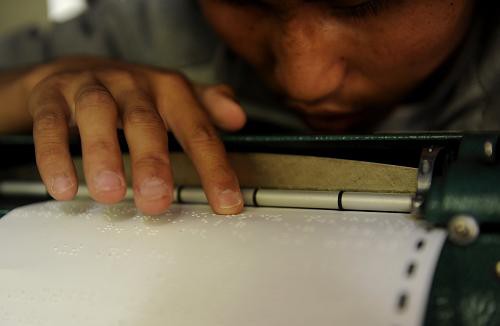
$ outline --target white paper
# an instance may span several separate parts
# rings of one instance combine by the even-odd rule
[[[0,220],[0,326],[115,325],[125,326],[148,325],[205,325],[209,326],[260,325],[418,325],[422,323],[431,280],[445,235],[443,231],[423,229],[406,214],[267,208],[247,208],[243,214],[229,217],[213,215],[207,205],[175,205],[164,215],[157,217],[140,216],[130,201],[109,207],[89,201],[50,202],[18,208]]]

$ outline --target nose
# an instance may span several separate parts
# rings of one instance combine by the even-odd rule
[[[290,98],[300,101],[315,101],[336,92],[341,85],[346,73],[346,64],[342,55],[341,44],[335,44],[335,31],[333,27],[318,19],[318,14],[302,11],[290,17],[284,18],[278,22],[279,28],[275,29],[272,42],[272,53],[274,57],[274,76],[278,85]]]

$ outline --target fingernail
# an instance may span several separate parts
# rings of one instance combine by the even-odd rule
[[[238,192],[233,191],[229,189],[227,189],[219,193],[218,197],[219,201],[219,207],[223,209],[228,209],[236,207],[240,205],[242,201],[241,194]]]
[[[119,190],[124,186],[124,181],[117,173],[107,170],[98,173],[94,180],[94,184],[96,188],[99,192],[109,192]]]
[[[149,200],[154,200],[162,198],[168,195],[170,189],[164,180],[156,177],[151,178],[147,179],[141,184],[139,191],[141,196],[146,198]]]
[[[74,184],[68,176],[64,175],[57,175],[52,179],[51,186],[51,191],[58,194],[63,193],[70,189],[74,186]]]

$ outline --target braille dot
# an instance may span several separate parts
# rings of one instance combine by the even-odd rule
[[[408,265],[406,273],[407,273],[408,278],[409,277],[411,277],[415,273],[417,265],[415,264],[417,263],[412,262]]]
[[[416,249],[418,250],[422,250],[423,249],[425,245],[425,241],[422,239],[418,240],[418,241],[416,245]]]
[[[400,295],[398,299],[397,305],[397,309],[400,311],[404,311],[406,308],[408,304],[408,296],[406,292],[405,292],[401,294]]]

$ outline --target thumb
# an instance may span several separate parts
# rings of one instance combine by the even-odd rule
[[[197,86],[196,90],[201,101],[208,113],[213,123],[218,127],[226,131],[236,131],[242,128],[246,122],[246,114],[235,98],[234,92],[228,85],[217,85],[215,86]]]

